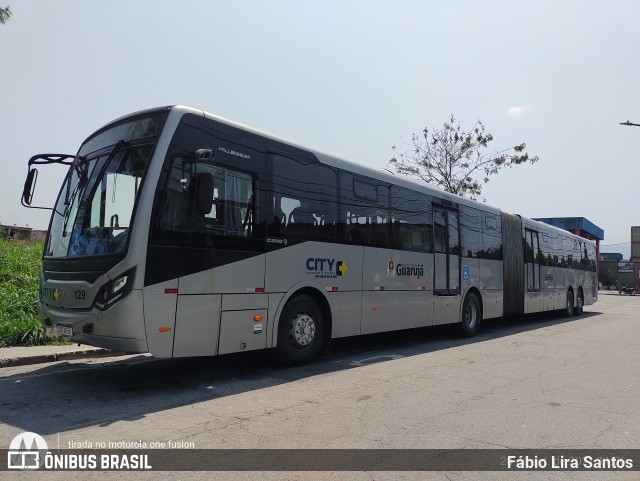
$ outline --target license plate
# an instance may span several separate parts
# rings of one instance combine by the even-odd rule
[[[73,334],[73,330],[71,326],[70,325],[62,324],[57,324],[56,327],[58,334],[65,336],[72,336]]]

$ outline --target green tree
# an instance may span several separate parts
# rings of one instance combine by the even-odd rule
[[[603,288],[608,288],[608,286],[615,285],[617,280],[615,275],[613,271],[609,269],[605,270],[601,270],[599,274],[599,280],[602,284]]]
[[[3,7],[5,8],[0,7],[0,24],[5,24],[8,20],[11,17],[12,13],[9,6]]]
[[[530,157],[525,151],[526,144],[522,143],[513,147],[495,151],[490,147],[493,137],[479,120],[475,124],[469,131],[465,131],[452,115],[450,121],[443,124],[442,130],[424,128],[421,135],[413,133],[410,142],[405,142],[406,148],[402,150],[393,145],[394,156],[389,160],[389,165],[402,175],[415,176],[430,184],[438,186],[449,192],[473,199],[481,198],[482,186],[489,181],[489,177],[496,174],[504,168],[529,162],[533,164],[539,160],[537,156]]]

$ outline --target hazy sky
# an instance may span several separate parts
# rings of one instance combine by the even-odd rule
[[[488,204],[529,217],[584,216],[605,230],[604,245],[625,243],[601,249],[629,254],[630,225],[640,225],[637,184],[640,173],[640,128],[617,125],[624,120],[640,123],[640,2],[636,0],[464,1],[202,0],[132,0],[86,1],[5,0],[14,14],[6,25],[0,25],[0,166],[0,222],[45,229],[50,212],[23,208],[19,201],[30,155],[46,152],[74,154],[85,137],[112,119],[140,109],[178,103],[202,109],[340,157],[377,168],[386,167],[394,146],[426,127],[441,126],[452,114],[469,128],[479,118],[494,136],[496,149],[526,142],[528,152],[541,158],[537,164],[517,167],[493,177],[483,190]],[[43,166],[40,172],[34,203],[53,205],[65,170],[60,166]]]

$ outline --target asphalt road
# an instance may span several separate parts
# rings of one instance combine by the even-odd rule
[[[42,435],[52,449],[111,442],[179,443],[196,448],[404,448],[437,449],[474,448],[640,448],[640,296],[601,295],[598,303],[587,307],[583,316],[566,319],[554,314],[486,322],[481,335],[472,339],[458,339],[445,328],[423,329],[335,342],[333,353],[306,367],[281,368],[267,352],[209,358],[158,360],[145,356],[91,359],[0,369],[0,448],[6,449],[15,435],[28,430]],[[147,479],[354,479],[358,480],[433,479],[640,479],[639,471],[631,473],[539,472],[342,472],[144,473]],[[87,479],[129,479],[127,473],[46,473],[0,472],[0,478]]]

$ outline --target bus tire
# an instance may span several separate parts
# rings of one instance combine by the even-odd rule
[[[584,301],[582,292],[579,292],[578,295],[577,300],[577,304],[574,310],[573,315],[577,316],[583,314]]]
[[[286,365],[300,365],[311,361],[319,355],[323,347],[324,331],[324,322],[322,311],[316,302],[309,295],[297,295],[288,301],[281,314],[278,328],[277,351],[279,359]]]
[[[574,310],[574,301],[573,292],[571,290],[567,290],[565,308],[563,312],[564,316],[564,317],[568,318],[572,317]]]
[[[461,321],[459,325],[459,331],[462,336],[467,337],[475,336],[479,331],[482,319],[482,310],[480,302],[476,294],[470,292],[465,298],[462,309],[461,317]]]

